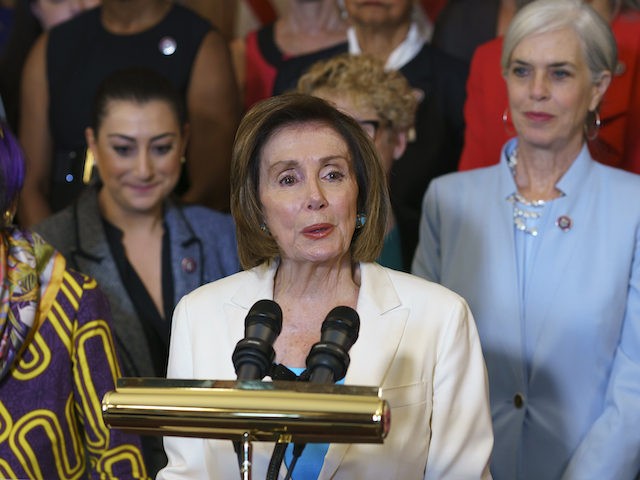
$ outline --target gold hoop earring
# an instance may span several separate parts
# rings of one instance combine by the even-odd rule
[[[601,119],[597,110],[588,112],[587,118],[584,129],[587,140],[591,141],[595,140],[598,136],[599,131],[601,126]],[[591,122],[590,117],[594,117]]]
[[[93,174],[93,170],[95,165],[95,161],[94,156],[91,150],[87,149],[86,151],[83,172],[83,183],[86,185],[90,183]]]

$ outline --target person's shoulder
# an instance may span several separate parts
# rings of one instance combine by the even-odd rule
[[[178,206],[184,216],[191,225],[194,230],[199,236],[205,235],[221,235],[233,233],[235,236],[235,227],[233,219],[230,214],[214,210],[207,207],[195,205]]]
[[[498,58],[501,54],[503,43],[503,37],[499,36],[481,44],[477,48],[473,56],[482,57],[495,57],[497,54]]]
[[[460,311],[468,310],[467,302],[458,294],[440,284],[425,279],[413,274],[392,269],[375,264],[368,264],[379,270],[375,274],[379,275],[383,272],[387,275],[398,295],[402,305],[410,308],[415,311],[434,312],[441,312],[444,316],[445,312]]]
[[[191,220],[211,221],[227,223],[232,222],[232,218],[230,214],[222,212],[200,205],[191,205],[181,205],[179,207],[187,218]]]
[[[56,300],[63,310],[68,313],[71,310],[77,312],[76,318],[81,324],[95,320],[103,320],[109,323],[111,322],[109,303],[105,293],[101,290],[96,279],[90,276],[66,266],[62,276],[62,283],[57,294]]]
[[[403,303],[410,302],[417,302],[423,300],[428,302],[433,300],[436,297],[441,300],[447,302],[451,302],[456,304],[465,301],[458,294],[439,284],[410,273],[393,269],[374,263],[362,263],[363,267],[369,276],[375,276],[386,275],[394,286]]]
[[[66,37],[71,36],[83,31],[88,28],[91,28],[97,24],[100,24],[100,17],[101,7],[97,6],[91,9],[86,10],[59,24],[51,28],[49,35],[51,39],[61,37]]]
[[[476,185],[480,186],[484,185],[498,174],[499,164],[489,165],[491,166],[482,167],[464,171],[452,172],[438,177],[432,180],[431,184],[435,188],[444,188],[448,189],[457,188],[472,188]]]
[[[251,269],[235,273],[203,285],[195,289],[183,297],[181,302],[187,304],[190,308],[208,308],[212,305],[219,305],[233,297],[237,293],[239,288],[250,284],[257,279],[255,269]]]
[[[619,168],[613,167],[594,161],[593,164],[593,170],[595,175],[603,182],[612,186],[612,191],[623,196],[631,195],[636,198],[640,197],[640,175],[638,174],[623,170]]]

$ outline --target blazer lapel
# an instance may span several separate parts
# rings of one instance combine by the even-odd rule
[[[182,209],[171,201],[166,201],[165,206],[165,223],[170,235],[170,242],[172,273],[174,285],[174,304],[178,303],[181,298],[207,281],[205,268],[201,241],[196,235],[188,222]]]
[[[381,266],[371,263],[360,263],[362,280],[358,300],[357,310],[360,317],[360,330],[358,339],[349,352],[351,360],[345,379],[345,384],[367,386],[382,386],[390,366],[394,358],[410,312],[408,308],[403,306],[387,271]],[[330,444],[319,478],[332,478],[346,454],[350,444]]]
[[[145,335],[139,322],[129,295],[125,289],[110,251],[100,216],[96,188],[90,188],[76,203],[77,214],[75,220],[75,228],[78,233],[77,244],[71,255],[79,271],[91,276],[97,280],[100,287],[107,295],[110,300],[113,330],[124,375],[148,376],[153,375],[149,359],[151,354],[148,348]],[[146,363],[150,370],[143,372],[132,370],[134,364],[143,365]],[[115,303],[112,299],[119,299]]]

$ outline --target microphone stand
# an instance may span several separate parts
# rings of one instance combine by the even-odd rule
[[[245,432],[242,437],[241,448],[241,460],[240,471],[242,480],[251,480],[252,456],[252,449],[251,438],[249,432]]]

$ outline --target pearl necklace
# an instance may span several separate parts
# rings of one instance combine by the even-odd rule
[[[516,191],[506,199],[513,205],[513,219],[516,229],[534,237],[538,236],[538,228],[527,226],[527,220],[532,219],[539,219],[543,215],[541,211],[546,204],[546,200],[529,200],[522,196],[517,190],[517,183],[516,186]],[[509,154],[507,163],[515,182],[517,159],[517,147]]]

